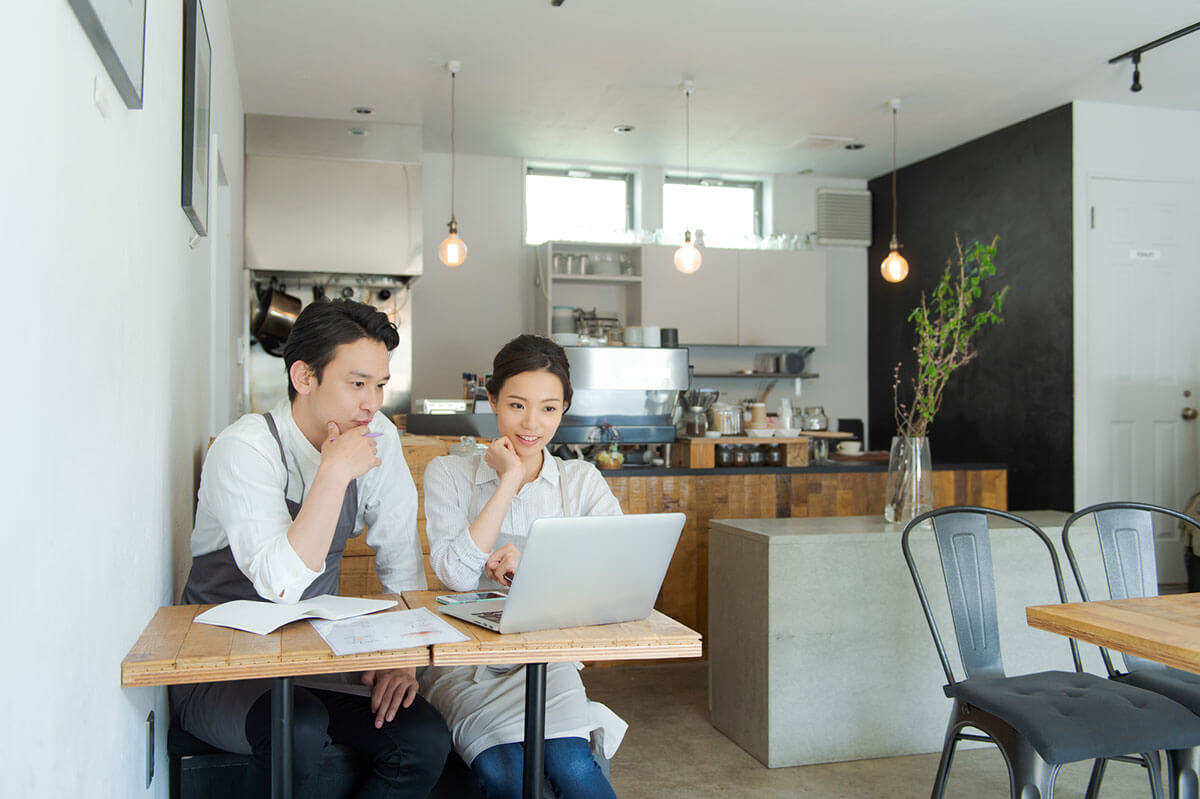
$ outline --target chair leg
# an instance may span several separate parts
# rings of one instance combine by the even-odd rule
[[[1162,799],[1162,779],[1161,764],[1158,751],[1140,753],[1146,767],[1151,785],[1153,799]]]
[[[1094,765],[1091,774],[1085,793],[1085,799],[1097,799],[1102,781],[1108,761],[1102,758],[1094,761]],[[1154,799],[1159,799],[1156,795]]]
[[[1200,747],[1182,750],[1171,750],[1167,752],[1168,770],[1168,776],[1170,783],[1170,799],[1197,799],[1200,788]]]
[[[962,724],[957,712],[952,715],[946,731],[943,748],[931,794],[931,799],[943,799],[946,783],[959,738],[958,737]]]
[[[1010,772],[1012,799],[1051,799],[1053,795],[1053,784],[1061,764],[1050,764],[1041,757],[1027,740],[1015,735],[1012,740],[1001,742],[1001,750],[1005,753]]]

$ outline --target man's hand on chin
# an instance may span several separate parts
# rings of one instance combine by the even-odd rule
[[[366,671],[362,674],[361,682],[372,688],[371,703],[371,710],[376,713],[375,728],[381,728],[385,722],[391,722],[400,708],[411,706],[417,694],[416,667],[402,668]]]

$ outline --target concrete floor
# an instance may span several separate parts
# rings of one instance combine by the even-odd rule
[[[792,799],[922,799],[929,796],[939,755],[933,754],[787,768],[768,769],[710,725],[707,706],[707,664],[697,663],[666,663],[586,669],[583,674],[589,697],[608,705],[631,726],[612,764],[612,783],[620,799],[659,799],[663,797],[788,797]],[[957,753],[946,791],[946,799],[1003,799],[1009,796],[1008,777],[1002,758],[993,746]],[[1115,763],[1109,765],[1101,793],[1103,799],[1151,796],[1144,770],[1136,765]],[[1060,799],[1082,798],[1091,763],[1065,765],[1057,778],[1054,795]]]

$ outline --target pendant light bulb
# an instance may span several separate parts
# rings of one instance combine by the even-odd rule
[[[684,274],[691,274],[697,271],[701,266],[702,258],[700,251],[692,242],[690,228],[685,231],[684,244],[675,251],[674,258],[674,264],[677,270]],[[689,80],[682,83],[685,97],[685,186],[690,184],[690,98],[693,88],[693,82]]]
[[[881,265],[881,272],[883,277],[887,282],[896,283],[903,281],[908,275],[909,267],[906,259],[900,255],[898,241],[893,237],[890,244],[890,252]]]
[[[442,263],[449,267],[456,267],[464,263],[468,250],[467,246],[457,234],[457,225],[453,217],[448,225],[449,235],[439,244],[438,255]]]
[[[451,77],[451,217],[448,225],[449,235],[439,244],[438,255],[442,263],[448,267],[456,267],[465,262],[468,248],[459,236],[454,210],[455,186],[455,83],[456,75],[461,67],[460,61],[451,61],[446,64],[446,68]]]
[[[897,136],[896,123],[897,113],[900,106],[900,99],[893,99],[890,104],[893,118],[893,158],[892,181],[892,237],[889,245],[890,251],[880,266],[882,276],[887,282],[896,283],[903,281],[909,273],[909,267],[907,261],[899,252],[900,246],[897,235],[897,167],[896,146]]]
[[[690,230],[685,232],[684,244],[675,251],[674,258],[674,264],[677,270],[684,274],[692,274],[700,268],[702,261],[702,256],[699,250],[692,242]]]

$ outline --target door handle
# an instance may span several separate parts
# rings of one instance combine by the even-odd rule
[[[1196,408],[1190,407],[1183,407],[1181,414],[1182,419],[1189,421],[1195,420],[1200,413]]]

